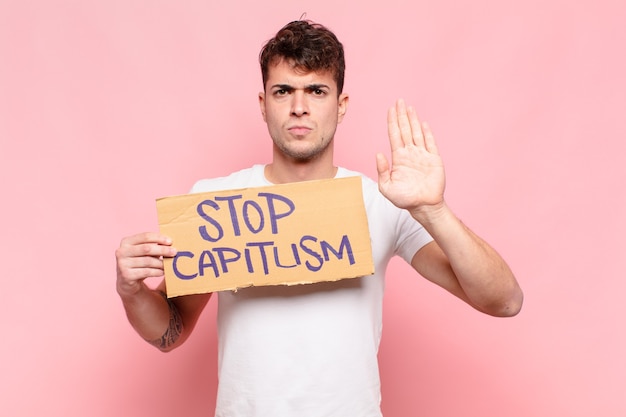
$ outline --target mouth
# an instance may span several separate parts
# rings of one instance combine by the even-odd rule
[[[288,131],[292,134],[296,136],[303,136],[309,133],[312,129],[308,127],[304,126],[293,126],[288,128]]]

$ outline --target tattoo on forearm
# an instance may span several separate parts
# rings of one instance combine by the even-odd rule
[[[179,338],[183,330],[183,325],[182,318],[175,304],[167,296],[167,295],[161,292],[161,294],[167,302],[169,307],[170,315],[169,325],[167,329],[160,339],[148,340],[149,343],[160,349],[164,349],[174,344]]]

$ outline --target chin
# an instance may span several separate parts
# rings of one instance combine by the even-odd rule
[[[322,155],[326,153],[329,148],[330,143],[327,143],[322,146],[285,146],[285,144],[277,145],[277,146],[281,153],[288,157],[297,161],[306,162],[316,159]],[[304,143],[298,143],[295,145],[301,145]]]

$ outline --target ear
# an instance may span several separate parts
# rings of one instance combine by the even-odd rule
[[[345,114],[346,114],[347,109],[349,101],[349,96],[343,93],[339,96],[338,101],[338,123],[341,123]]]
[[[266,120],[265,101],[265,94],[264,92],[260,92],[258,95],[259,104],[261,112],[264,122],[268,122]]]

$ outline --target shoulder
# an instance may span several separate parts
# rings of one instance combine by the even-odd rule
[[[347,169],[342,167],[338,167],[336,178],[343,178],[357,176],[361,177],[362,181],[362,186],[365,199],[372,196],[379,196],[384,198],[380,193],[378,187],[378,183],[376,182],[366,175],[360,172]]]
[[[246,168],[232,173],[226,176],[198,180],[193,186],[190,193],[208,192],[213,191],[221,191],[231,189],[235,189],[267,185],[264,175],[264,165],[253,165],[252,167]]]
[[[362,183],[363,198],[368,212],[375,208],[379,210],[389,211],[395,214],[397,214],[401,211],[396,207],[379,192],[378,183],[366,175],[360,172],[351,170],[341,167],[339,167],[336,178],[342,178],[354,176],[358,176],[361,177]]]

